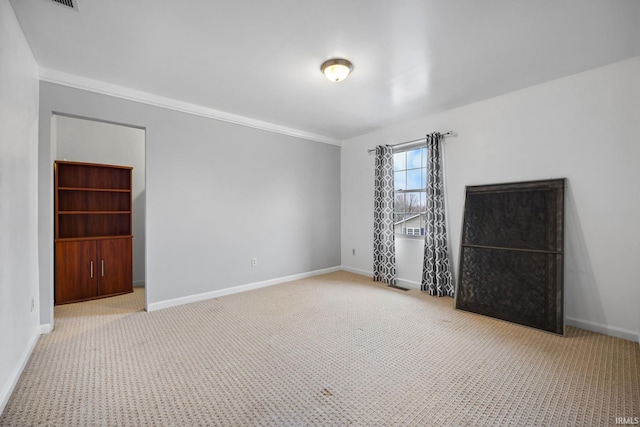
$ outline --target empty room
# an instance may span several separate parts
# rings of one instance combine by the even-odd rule
[[[443,426],[607,426],[640,424],[640,190],[640,2],[636,0],[507,0],[293,1],[190,2],[59,0],[0,0],[0,426]]]

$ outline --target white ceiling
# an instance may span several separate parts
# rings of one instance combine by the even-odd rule
[[[67,73],[339,140],[362,134],[405,120],[434,113],[617,61],[640,55],[640,0],[289,0],[179,1],[153,0],[77,0],[78,12],[45,0],[10,0],[41,68]],[[351,59],[355,68],[350,78],[340,83],[329,82],[319,71],[320,64],[333,56]]]

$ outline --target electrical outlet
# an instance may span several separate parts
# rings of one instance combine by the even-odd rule
[[[258,258],[255,257],[251,258],[251,265],[252,267],[256,267],[257,265],[257,259]]]

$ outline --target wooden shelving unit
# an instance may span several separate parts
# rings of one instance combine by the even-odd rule
[[[81,301],[132,292],[132,167],[61,161],[56,161],[54,165],[55,181],[55,303],[60,304]]]

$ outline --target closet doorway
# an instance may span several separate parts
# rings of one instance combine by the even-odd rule
[[[132,261],[133,285],[135,294],[144,293],[145,281],[145,233],[146,203],[145,162],[145,128],[62,114],[53,114],[51,126],[52,144],[55,160],[128,166],[133,167],[132,184],[132,232],[133,236]],[[147,303],[145,298],[140,309],[145,309]]]

